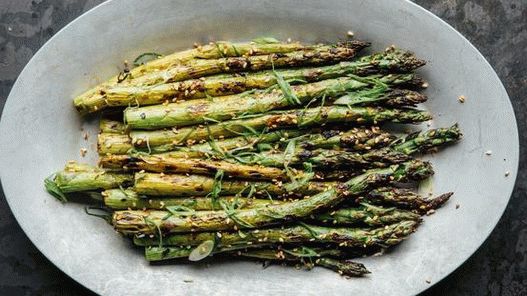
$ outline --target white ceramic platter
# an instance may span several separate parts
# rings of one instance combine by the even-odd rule
[[[515,180],[519,153],[517,129],[512,108],[505,90],[493,70],[477,50],[462,36],[441,20],[409,1],[295,0],[270,1],[214,0],[189,1],[181,0],[114,0],[106,2],[80,17],[54,36],[30,61],[17,80],[5,106],[0,126],[0,164],[2,184],[11,209],[23,229],[41,252],[68,275],[91,290],[104,295],[253,295],[293,294],[304,295],[413,295],[439,281],[462,263],[479,247],[495,226],[508,202]],[[344,37],[348,30],[353,30],[358,38],[373,42],[375,51],[393,44],[411,50],[430,61],[420,73],[431,82],[427,93],[432,99],[424,106],[435,114],[433,126],[446,126],[458,121],[465,135],[462,142],[431,158],[436,171],[434,192],[456,191],[453,199],[435,215],[430,216],[412,237],[387,255],[360,260],[373,272],[369,277],[348,280],[322,268],[304,272],[278,266],[262,269],[258,263],[237,261],[195,266],[186,265],[150,266],[143,257],[101,220],[85,215],[80,205],[60,204],[44,191],[42,180],[52,172],[62,168],[67,159],[80,159],[79,148],[89,146],[89,160],[95,160],[95,123],[82,121],[72,106],[72,98],[84,90],[117,73],[124,60],[133,60],[139,53],[152,51],[166,53],[189,47],[195,42],[214,40],[247,40],[264,35],[306,41],[334,41]],[[89,145],[82,139],[81,126],[90,131]],[[461,105],[457,99],[462,94],[468,99]],[[493,155],[484,155],[490,149]]]

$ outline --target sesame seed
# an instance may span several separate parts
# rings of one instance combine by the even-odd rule
[[[505,177],[508,177],[510,174],[510,172],[508,171],[505,172]]]
[[[462,95],[458,97],[458,100],[460,103],[464,103],[466,98],[464,98],[466,97]]]
[[[350,37],[354,37],[354,32],[350,31],[347,31],[347,36]]]
[[[492,151],[490,150],[488,150],[484,153],[488,156],[492,155]]]

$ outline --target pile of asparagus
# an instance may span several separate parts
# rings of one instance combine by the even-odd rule
[[[413,72],[426,63],[411,53],[391,47],[383,52],[356,57],[370,43],[358,41],[314,45],[278,41],[272,38],[260,38],[247,43],[218,42],[165,56],[144,54],[117,76],[75,98],[74,105],[81,114],[103,111],[98,139],[99,166],[68,162],[65,168],[45,180],[46,190],[62,201],[89,197],[106,211],[102,215],[118,232],[132,239],[134,246],[144,247],[147,261],[159,261],[173,259],[196,261],[215,256],[254,258],[306,267],[321,266],[348,276],[360,276],[370,272],[361,264],[351,261],[352,258],[375,254],[400,243],[416,230],[424,214],[432,212],[448,200],[452,193],[426,199],[413,191],[419,182],[433,176],[432,164],[413,157],[461,139],[458,125],[402,135],[397,135],[379,127],[380,123],[420,123],[432,119],[431,113],[413,107],[428,100],[420,91],[428,84]]]

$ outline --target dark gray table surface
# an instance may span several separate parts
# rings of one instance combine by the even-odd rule
[[[456,0],[417,0],[416,2],[434,13],[452,25],[474,43],[492,65],[507,88],[515,110],[520,132],[521,152],[527,147],[527,133],[523,131],[527,126],[527,62],[527,0],[486,0],[478,1]],[[519,171],[516,187],[508,207],[497,227],[478,251],[456,271],[442,281],[433,285],[424,295],[527,295],[527,156],[521,153]],[[53,34],[87,10],[104,0],[0,0],[0,112],[3,107],[10,90],[19,73],[32,56]],[[0,190],[0,295],[93,295],[59,270],[40,253],[24,234],[8,208],[3,194]]]

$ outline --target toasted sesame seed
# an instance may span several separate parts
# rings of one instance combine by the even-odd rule
[[[466,98],[464,98],[466,97],[462,95],[458,97],[458,100],[460,103],[464,103]]]

